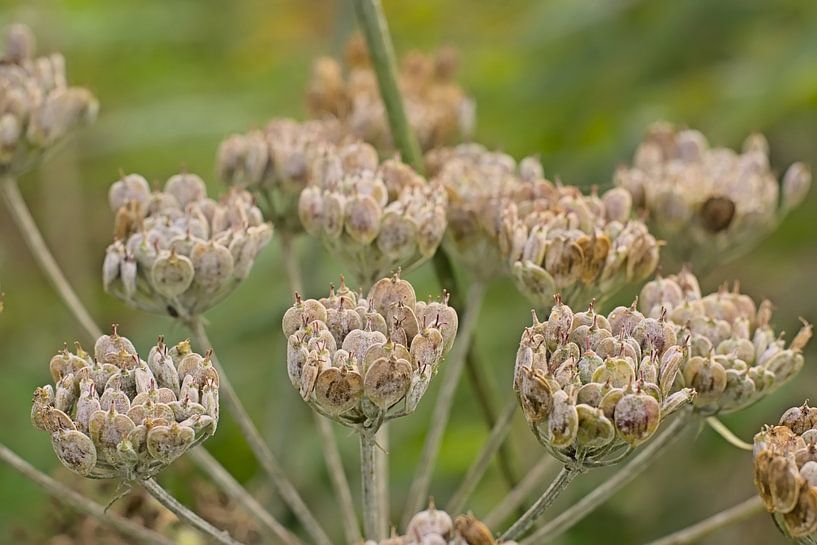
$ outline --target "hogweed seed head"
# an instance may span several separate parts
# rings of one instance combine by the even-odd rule
[[[657,123],[651,128],[636,152],[632,166],[617,170],[615,183],[629,192],[636,207],[646,213],[650,227],[658,235],[669,240],[668,251],[679,260],[708,266],[742,254],[775,228],[784,214],[800,204],[807,194],[811,181],[810,170],[800,162],[791,165],[779,184],[769,165],[768,144],[762,135],[755,134],[748,137],[741,153],[725,148],[710,148],[706,139],[700,132],[690,129],[680,130],[667,123]]]
[[[475,104],[472,98],[468,97],[455,79],[458,62],[456,53],[451,47],[443,47],[431,56],[413,50],[404,57],[398,76],[398,81],[409,124],[423,150],[451,144],[471,134],[475,123]],[[340,120],[346,132],[371,144],[384,153],[394,153],[394,145],[386,113],[364,41],[357,35],[351,39],[347,47],[346,72],[337,60],[326,57],[318,59],[313,65],[312,77],[307,90],[307,101],[311,114],[318,118],[332,117]]]
[[[97,115],[98,103],[88,89],[67,86],[64,57],[57,53],[41,57],[35,57],[35,40],[29,28],[20,24],[14,24],[7,29],[3,55],[0,61],[0,174],[18,175],[27,169],[43,152],[63,139],[73,128],[92,123]]]
[[[739,410],[757,401],[778,388],[796,375],[804,365],[802,350],[812,336],[812,326],[806,322],[788,345],[771,327],[771,303],[764,300],[759,306],[747,295],[725,287],[714,293],[702,296],[697,280],[689,270],[684,269],[679,274],[651,281],[643,287],[639,297],[639,310],[646,316],[663,324],[683,346],[684,357],[680,361],[680,372],[678,383],[696,390],[695,409],[704,414],[727,413]],[[622,315],[628,311],[623,306],[614,311]]]
[[[555,457],[566,463],[576,463],[594,466],[614,463],[621,454],[647,441],[657,430],[662,419],[692,400],[694,393],[690,388],[675,389],[684,353],[672,327],[662,321],[646,317],[634,309],[616,309],[606,317],[596,313],[592,306],[586,311],[576,313],[557,296],[547,321],[539,321],[534,312],[532,325],[524,330],[516,357],[514,384],[524,415],[536,437]]]
[[[754,482],[766,508],[773,516],[781,529],[792,538],[817,537],[817,409],[809,407],[806,403],[799,407],[793,407],[783,414],[777,426],[766,426],[754,437]]]
[[[170,177],[162,191],[151,192],[146,180],[138,174],[124,175],[110,187],[109,203],[115,214],[114,241],[107,249],[103,267],[103,285],[106,290],[131,305],[150,312],[186,318],[201,314],[229,294],[248,274],[259,252],[271,240],[272,226],[265,223],[249,192],[233,188],[218,201],[207,197],[204,182],[195,174],[183,173]]]
[[[73,354],[66,347],[51,359],[50,370],[54,384],[35,389],[30,418],[34,427],[50,434],[54,450],[61,463],[74,472],[92,478],[149,479],[187,451],[207,439],[215,432],[219,417],[219,376],[208,357],[190,351],[188,343],[183,342],[170,349],[161,336],[146,360],[141,359],[130,340],[120,335],[115,324],[112,333],[96,340],[93,356],[78,346]]]
[[[393,529],[390,537],[380,541],[367,541],[365,545],[518,545],[513,541],[498,541],[494,537],[493,533],[485,524],[470,513],[453,517],[446,512],[435,507],[432,501],[427,509],[418,513],[412,517],[406,528],[405,534],[399,536]]]
[[[440,243],[446,228],[447,197],[441,187],[433,183],[429,184],[409,167],[395,159],[379,162],[375,150],[369,145],[359,141],[332,147],[325,147],[322,156],[316,160],[315,176],[311,184],[300,194],[299,213],[302,224],[308,233],[321,239],[326,247],[350,268],[361,283],[367,285],[396,269],[408,270],[421,264],[432,257]]]
[[[349,290],[341,278],[341,287],[320,300],[302,298],[296,294],[296,302],[284,315],[282,326],[287,338],[287,369],[290,380],[306,402],[322,414],[348,426],[375,429],[384,421],[411,413],[416,409],[440,363],[453,344],[458,325],[457,313],[444,301],[418,302],[411,284],[396,274],[376,282],[365,298]]]

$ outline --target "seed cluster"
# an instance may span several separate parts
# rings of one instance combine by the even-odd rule
[[[337,120],[308,121],[302,123],[286,118],[276,118],[271,121],[264,130],[255,130],[245,134],[233,134],[223,141],[219,149],[217,163],[220,176],[228,184],[249,190],[260,196],[270,209],[267,217],[273,220],[276,228],[295,233],[302,229],[297,213],[298,196],[309,182],[314,158],[320,154],[323,146],[337,144],[345,137]]]
[[[35,39],[29,28],[19,23],[10,26],[6,36],[4,52],[0,62],[0,173],[18,174],[25,170],[39,153],[56,143],[75,127],[93,122],[96,118],[98,103],[89,90],[78,87],[68,87],[65,70],[65,59],[58,53],[35,58]]]
[[[802,350],[812,335],[812,327],[806,322],[787,348],[783,338],[771,328],[772,306],[768,299],[757,305],[747,294],[741,294],[737,288],[730,291],[725,288],[702,297],[697,279],[688,271],[684,270],[677,275],[654,280],[644,285],[639,298],[640,316],[658,317],[665,316],[666,322],[674,325],[678,339],[684,339],[686,358],[681,367],[679,383],[694,389],[698,393],[694,402],[697,410],[705,414],[726,413],[744,408],[772,392],[797,374],[804,365]]]
[[[408,525],[404,535],[397,535],[394,531],[392,536],[379,542],[367,541],[364,545],[496,545],[500,542],[504,545],[516,545],[515,541],[507,541],[497,542],[489,528],[482,522],[470,514],[462,515],[453,518],[445,511],[436,509],[433,503],[426,510],[422,511],[413,516]]]
[[[646,318],[631,307],[618,307],[606,316],[595,312],[592,306],[586,311],[575,313],[557,297],[547,320],[541,323],[533,312],[533,324],[523,332],[516,358],[514,385],[525,417],[538,440],[557,458],[565,462],[578,462],[588,467],[613,463],[654,434],[662,420],[694,397],[690,389],[673,390],[684,356],[684,349],[679,344],[674,327],[662,318]]]
[[[519,290],[538,305],[549,306],[553,292],[559,290],[566,301],[573,305],[586,305],[594,298],[602,300],[626,284],[646,279],[658,264],[658,244],[642,222],[630,218],[631,200],[627,192],[615,187],[600,197],[594,193],[583,195],[579,189],[545,180],[541,163],[532,156],[517,163],[510,155],[485,150],[481,145],[468,144],[451,149],[435,150],[427,154],[426,161],[435,179],[451,193],[448,235],[445,240],[446,248],[472,268],[489,277],[504,273],[512,275]]]
[[[302,224],[308,233],[321,239],[328,250],[346,265],[360,283],[367,286],[396,269],[408,270],[421,264],[432,257],[442,240],[446,227],[447,196],[440,186],[428,183],[408,166],[396,159],[379,162],[376,151],[368,144],[357,142],[324,149],[324,154],[314,162],[314,177],[311,184],[300,194],[299,213]]]
[[[50,359],[50,371],[55,384],[37,388],[34,394],[31,416],[33,426],[49,433],[56,456],[67,468],[80,475],[95,478],[147,479],[155,475],[185,452],[208,438],[216,431],[219,415],[219,376],[209,359],[191,351],[187,340],[169,348],[160,336],[158,343],[150,349],[147,361],[141,359],[130,340],[119,335],[115,325],[112,334],[100,337],[95,344],[93,357],[78,346],[74,354],[65,349]]]
[[[759,494],[767,510],[772,513],[780,528],[785,530],[791,538],[803,538],[810,535],[817,536],[817,409],[805,405],[787,410],[782,416],[777,426],[764,427],[754,438],[754,480]]]
[[[138,174],[124,176],[110,187],[109,198],[111,209],[116,212],[114,241],[107,249],[103,267],[103,283],[105,290],[136,307],[150,312],[186,318],[200,314],[224,298],[247,276],[259,252],[270,240],[273,228],[264,221],[249,192],[233,188],[219,202],[207,197],[204,182],[197,175],[182,173],[169,178],[162,191],[151,192],[146,180]]]
[[[711,148],[705,136],[696,130],[679,130],[667,123],[658,123],[651,128],[635,154],[632,166],[619,169],[615,177],[616,184],[630,192],[636,207],[646,213],[653,232],[669,241],[669,249],[681,261],[707,265],[739,255],[747,250],[759,239],[773,230],[782,216],[803,200],[810,186],[811,174],[803,163],[795,163],[789,167],[782,180],[782,200],[778,182],[769,165],[768,144],[762,135],[756,134],[746,139],[741,153],[725,148]]]
[[[398,76],[398,82],[410,126],[423,150],[451,144],[472,132],[475,121],[475,103],[465,93],[455,79],[458,63],[457,52],[447,47],[438,50],[433,56],[414,51],[407,53],[403,60]],[[365,43],[359,35],[349,41],[346,50],[347,74],[337,60],[327,57],[320,58],[314,63],[312,77],[307,90],[307,102],[313,117],[330,117],[339,119],[347,132],[372,144],[385,153],[392,153],[394,145],[386,113]]]
[[[417,301],[414,289],[409,282],[395,276],[377,281],[365,298],[354,293],[341,282],[339,291],[331,290],[327,298],[302,300],[299,296],[283,318],[283,331],[287,338],[287,364],[288,376],[305,401],[324,415],[348,426],[376,430],[382,422],[412,413],[418,405],[445,354],[451,349],[458,327],[458,318],[455,310],[447,304],[447,296],[441,301]]]

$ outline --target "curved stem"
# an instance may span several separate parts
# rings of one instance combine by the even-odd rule
[[[192,449],[189,454],[195,462],[226,494],[243,507],[271,532],[282,543],[286,545],[302,545],[302,541],[292,534],[279,522],[256,500],[246,490],[225,468],[202,447]]]
[[[764,511],[763,503],[759,496],[756,495],[736,505],[688,527],[651,542],[647,545],[685,545],[696,542],[714,532],[727,526],[741,522],[756,514]]]
[[[337,499],[346,540],[350,543],[356,543],[362,541],[361,535],[350,487],[343,465],[341,455],[337,445],[337,441],[332,429],[332,423],[320,415],[315,413],[314,417],[328,472]],[[281,253],[285,268],[290,291],[303,294],[303,288],[301,272],[291,235],[287,233],[281,233],[279,237],[281,245]],[[293,396],[282,396],[282,399],[291,400]]]
[[[487,526],[491,528],[499,525],[524,503],[526,499],[530,497],[535,489],[539,487],[544,480],[550,468],[555,465],[557,461],[553,458],[549,456],[543,456],[529,471],[525,473],[525,478],[504,497],[483,520]]]
[[[540,498],[532,505],[524,515],[520,518],[501,536],[500,541],[506,541],[513,540],[519,537],[527,531],[544,513],[552,504],[561,493],[582,471],[579,467],[564,466],[562,469]]]
[[[92,342],[103,334],[96,324],[64,275],[45,242],[19,190],[16,179],[10,176],[5,176],[0,179],[0,189],[9,212],[19,229],[32,254],[67,307],[83,328]]]
[[[465,504],[487,469],[488,465],[503,443],[510,429],[510,424],[518,403],[513,395],[506,405],[483,446],[481,451],[469,468],[460,486],[453,495],[445,509],[450,513],[460,513]]]
[[[554,539],[582,520],[629,482],[642,473],[663,449],[679,438],[681,430],[688,424],[689,418],[687,414],[682,414],[677,417],[661,432],[641,448],[640,452],[614,474],[579,501],[542,526],[537,531],[524,541],[520,545],[539,545]]]
[[[455,345],[447,360],[442,381],[421,455],[407,498],[402,520],[404,528],[415,513],[419,511],[428,494],[431,477],[454,400],[457,386],[461,376],[466,358],[467,351],[471,343],[484,294],[484,286],[476,281],[470,288],[463,318],[460,324]]]
[[[49,495],[77,511],[93,518],[103,524],[121,532],[124,536],[131,537],[147,545],[173,545],[174,541],[112,512],[106,512],[106,508],[92,500],[78,493],[72,489],[33,467],[4,445],[0,443],[0,459],[22,475],[28,478],[44,489]]]
[[[182,504],[163,488],[154,479],[149,479],[140,483],[145,489],[149,493],[160,503],[182,520],[205,535],[212,538],[217,542],[223,545],[242,545],[241,542],[235,540],[225,531],[219,530]]]
[[[375,455],[376,445],[373,434],[361,431],[360,436],[360,454],[364,534],[366,539],[378,541],[384,538],[385,534],[381,533],[383,524],[381,518],[382,511],[378,503],[378,488]]]
[[[250,447],[264,470],[269,476],[282,498],[302,524],[314,541],[320,545],[331,545],[331,541],[328,537],[295,488],[263,439],[229,380],[217,357],[213,355],[210,360],[219,373],[220,383],[220,392],[223,393],[229,409],[232,413]],[[192,317],[187,324],[195,341],[199,347],[203,349],[212,347],[200,317]]]
[[[722,422],[716,416],[711,416],[706,419],[707,424],[726,441],[733,446],[742,450],[753,451],[753,445],[741,439],[736,435]]]

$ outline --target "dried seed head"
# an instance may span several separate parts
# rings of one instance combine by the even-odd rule
[[[51,370],[56,382],[56,391],[49,385],[35,391],[32,407],[32,423],[36,428],[49,432],[56,455],[65,466],[78,474],[94,478],[120,477],[127,480],[151,478],[188,449],[210,437],[216,429],[218,418],[218,375],[208,359],[190,352],[188,345],[182,343],[169,350],[161,338],[149,352],[148,362],[140,360],[130,340],[119,335],[115,325],[112,334],[100,337],[95,344],[95,359],[78,347],[74,354],[65,349],[51,360]]]
[[[369,431],[386,420],[413,412],[427,389],[431,379],[449,348],[446,335],[451,335],[451,344],[456,333],[457,313],[444,302],[418,303],[413,288],[410,283],[394,275],[377,281],[366,297],[358,296],[341,281],[338,291],[332,287],[329,296],[318,300],[304,300],[297,296],[295,305],[285,313],[282,325],[287,336],[287,370],[293,386],[298,388],[304,400],[325,415],[351,427],[365,427]]]

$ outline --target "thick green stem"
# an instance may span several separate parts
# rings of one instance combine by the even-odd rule
[[[410,127],[397,81],[395,54],[387,23],[380,0],[354,0],[358,21],[366,39],[371,60],[377,78],[381,96],[387,113],[389,123],[396,148],[401,152],[402,160],[422,173],[422,158],[419,145]]]
[[[44,489],[49,495],[73,509],[95,519],[101,523],[112,528],[126,536],[137,540],[147,545],[174,545],[172,540],[112,512],[106,512],[106,508],[72,489],[33,467],[4,445],[0,444],[0,459],[12,468]]]
[[[217,357],[213,355],[210,360],[219,373],[220,383],[219,393],[223,394],[229,410],[238,424],[247,442],[264,470],[271,479],[274,486],[293,513],[300,521],[312,539],[320,545],[332,545],[331,541],[307,506],[279,463],[263,439],[229,380]],[[200,349],[209,349],[211,345],[200,317],[193,317],[187,324],[196,343]]]
[[[378,501],[378,488],[375,455],[376,443],[373,434],[362,430],[360,436],[360,454],[364,534],[366,539],[379,541],[385,537],[385,533],[382,529],[384,525],[381,519],[382,510]]]
[[[92,343],[103,334],[98,327],[64,275],[45,242],[20,192],[15,177],[5,176],[0,179],[0,189],[9,212],[19,229],[32,254],[67,307],[85,331]]]
[[[723,511],[695,524],[649,543],[648,545],[685,545],[694,543],[714,532],[730,525],[736,524],[764,511],[764,507],[761,498],[755,495],[741,503]]]
[[[220,530],[216,528],[183,505],[177,500],[154,480],[150,479],[140,483],[156,500],[182,520],[203,534],[211,538],[222,545],[242,545],[241,542],[235,540],[225,531]]]
[[[459,328],[455,345],[444,364],[442,382],[434,407],[431,421],[416,472],[409,491],[402,519],[403,528],[407,525],[412,516],[418,512],[427,499],[432,473],[454,401],[457,387],[464,367],[467,351],[470,346],[475,331],[484,294],[484,286],[480,283],[473,283],[469,292],[465,309]]]
[[[539,499],[529,508],[527,512],[512,525],[501,537],[501,541],[507,541],[514,540],[521,536],[537,521],[559,496],[582,471],[579,467],[569,467],[565,466],[559,473]]]
[[[679,415],[662,431],[649,442],[641,448],[640,452],[611,476],[578,502],[544,525],[521,544],[523,545],[540,545],[556,538],[582,520],[629,482],[642,473],[664,448],[680,437],[680,433],[689,421],[689,416],[685,413]]]

